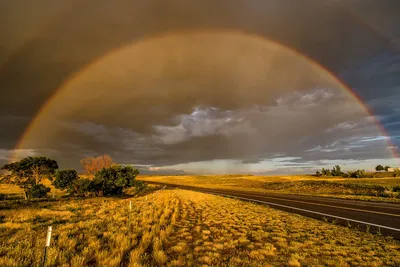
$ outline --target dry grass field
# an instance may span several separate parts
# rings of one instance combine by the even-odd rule
[[[18,185],[12,184],[8,184],[0,183],[0,194],[6,194],[8,199],[19,199],[23,198],[23,191]],[[57,198],[61,197],[65,195],[65,192],[61,190],[55,188],[51,183],[52,182],[44,178],[43,183],[44,185],[51,188],[51,190],[48,194],[49,197],[53,198]]]
[[[53,226],[53,237],[48,254],[48,266],[254,266],[400,266],[400,243],[390,238],[372,234],[279,211],[261,205],[194,192],[176,189],[159,191],[154,194],[127,199],[109,198],[76,199],[52,201],[29,202],[8,200],[0,202],[0,266],[38,266],[42,257],[47,226]],[[131,212],[131,228],[128,227],[128,202],[133,201],[133,208]]]
[[[212,175],[196,176],[141,176],[137,178],[149,182],[158,182],[179,185],[194,186],[206,188],[231,189],[242,190],[265,192],[286,193],[318,196],[367,200],[372,201],[395,202],[400,202],[400,178],[360,178],[356,179],[352,178],[322,177],[307,176],[303,175],[289,176],[263,176],[241,175]]]

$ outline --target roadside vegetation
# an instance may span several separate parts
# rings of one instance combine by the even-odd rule
[[[43,249],[47,226],[53,226],[53,236],[48,253],[47,266],[241,266],[400,266],[400,243],[391,238],[365,232],[275,210],[261,205],[194,192],[176,189],[159,191],[153,194],[126,199],[111,197],[86,198],[55,201],[29,201],[27,205],[21,205],[16,201],[0,201],[0,266],[39,266],[43,255]],[[132,210],[128,209],[132,200]],[[129,224],[129,211],[131,220]]]
[[[109,195],[122,195],[126,189],[134,187],[138,193],[145,188],[145,182],[137,180],[138,170],[128,166],[121,166],[113,163],[112,159],[107,155],[94,158],[85,158],[81,162],[87,173],[86,177],[80,177],[76,170],[58,170],[58,163],[54,160],[44,157],[27,157],[19,161],[7,164],[2,167],[2,170],[8,171],[8,174],[0,177],[0,200],[16,197],[21,191],[25,200],[46,198],[51,190],[55,189],[52,193],[54,199],[56,190],[64,192],[63,196],[74,196],[85,197]],[[11,186],[4,185],[13,185],[19,188],[19,191]],[[1,192],[2,188],[6,190]]]
[[[207,188],[268,192],[297,194],[341,198],[388,202],[400,202],[400,178],[396,177],[382,178],[346,178],[339,176],[308,176],[304,175],[286,176],[263,176],[241,175],[218,175],[188,176],[142,176],[138,179],[145,181],[152,182],[167,183],[177,185]],[[334,169],[341,171],[340,167]]]

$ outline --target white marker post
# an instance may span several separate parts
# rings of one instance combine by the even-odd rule
[[[129,202],[128,218],[128,229],[130,233],[131,227],[131,217],[132,205],[132,201]]]
[[[131,246],[131,216],[132,206],[132,202],[131,199],[129,203],[128,218],[128,229],[129,243]]]
[[[49,226],[47,232],[46,242],[45,246],[44,255],[42,263],[42,266],[45,267],[46,262],[47,258],[47,250],[50,245],[52,232],[52,226]]]

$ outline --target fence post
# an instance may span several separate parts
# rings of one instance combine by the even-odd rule
[[[128,230],[129,240],[129,244],[131,244],[131,215],[132,207],[132,203],[131,199],[129,203],[128,218]]]
[[[42,267],[45,267],[47,259],[47,250],[50,245],[51,238],[52,232],[52,226],[49,226],[47,232],[46,242],[45,246],[43,259],[42,262]]]

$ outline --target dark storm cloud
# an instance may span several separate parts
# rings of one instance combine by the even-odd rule
[[[185,163],[215,160],[239,160],[244,165],[269,161],[276,162],[277,165],[286,166],[281,159],[286,155],[298,158],[289,160],[305,164],[322,159],[363,160],[371,157],[388,158],[389,152],[373,121],[363,113],[354,112],[354,101],[345,97],[342,91],[316,89],[302,92],[294,92],[282,96],[273,106],[258,106],[228,111],[213,107],[196,107],[188,114],[183,114],[169,125],[155,125],[152,133],[139,133],[130,128],[107,126],[88,121],[81,122],[67,121],[60,121],[56,123],[58,131],[43,138],[46,143],[36,145],[42,149],[54,148],[72,160],[78,161],[79,157],[96,155],[107,152],[120,163],[159,166],[168,166]],[[341,114],[328,119],[331,113],[337,114]],[[342,104],[338,105],[337,99],[342,99]],[[310,99],[319,99],[319,101],[310,101]],[[63,165],[67,163],[63,158]]]
[[[383,4],[373,0],[327,2],[314,0],[304,1],[184,1],[49,1],[9,1],[0,2],[0,88],[2,95],[0,99],[0,146],[3,155],[8,155],[35,113],[66,79],[107,52],[147,36],[199,28],[229,29],[250,32],[284,44],[311,57],[345,80],[366,102],[393,137],[394,145],[400,145],[400,132],[398,103],[400,89],[399,28],[395,26],[400,24],[399,1],[388,0]],[[301,93],[285,94],[280,97],[263,99],[261,93],[252,99],[238,98],[232,102],[227,101],[223,90],[227,84],[218,84],[205,74],[202,85],[204,96],[200,104],[196,95],[189,92],[181,102],[169,97],[159,97],[153,111],[149,111],[147,102],[155,98],[151,94],[134,103],[135,108],[128,110],[124,107],[133,99],[128,99],[111,113],[105,109],[96,122],[86,120],[92,109],[101,110],[104,103],[98,101],[98,106],[89,105],[77,111],[76,121],[62,121],[62,131],[42,144],[42,148],[65,160],[66,164],[73,167],[82,155],[93,155],[111,151],[114,156],[122,161],[153,165],[166,165],[214,159],[243,159],[244,164],[258,162],[277,153],[299,156],[311,161],[322,157],[328,159],[365,159],[373,157],[385,157],[384,150],[376,148],[376,142],[347,150],[343,147],[351,145],[347,138],[376,137],[376,129],[350,110],[340,95],[329,98],[329,90],[312,91],[308,96]],[[327,152],[322,151],[304,152],[319,146],[329,150],[329,145],[339,141],[344,146],[338,150]],[[263,140],[264,136],[255,134],[247,143],[241,140],[255,128],[261,133],[270,132],[271,140]],[[193,105],[203,104],[201,111],[217,106],[202,117],[192,115]],[[343,111],[346,116],[336,120],[336,128],[331,125],[330,114]],[[182,80],[184,75],[160,81],[160,86]],[[242,101],[248,101],[247,106],[258,103],[261,110],[253,107],[240,112]],[[134,129],[123,126],[133,116],[136,120]],[[311,113],[314,120],[305,120]],[[265,120],[275,121],[260,125]],[[215,91],[222,92],[217,97]]]
[[[395,144],[399,147],[400,143],[395,137],[400,135],[400,127],[399,123],[400,113],[399,105],[400,95],[400,54],[387,51],[365,59],[359,62],[355,62],[352,66],[344,69],[341,74],[342,78],[350,83],[355,85],[354,89],[364,100],[368,108],[377,116],[378,120],[393,138],[392,139]]]

